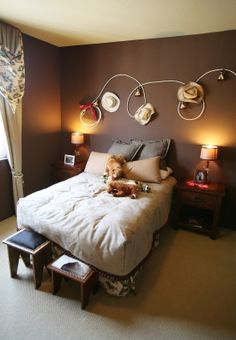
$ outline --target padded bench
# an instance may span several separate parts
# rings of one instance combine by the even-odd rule
[[[47,266],[52,272],[52,276],[53,294],[57,293],[59,289],[61,284],[62,278],[69,279],[73,280],[80,283],[81,303],[81,309],[84,309],[88,303],[91,291],[95,292],[98,286],[97,273],[94,271],[87,265],[77,259],[74,258],[64,254],[52,263]]]
[[[27,267],[31,267],[31,258],[32,260],[33,274],[35,289],[39,288],[41,284],[43,271],[44,266],[46,266],[52,261],[51,248],[51,242],[42,235],[30,230],[22,229],[4,240],[3,239],[3,243],[7,245],[8,249],[8,253],[10,270],[11,277],[16,277],[18,266],[20,256]]]

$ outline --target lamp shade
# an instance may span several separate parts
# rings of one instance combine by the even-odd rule
[[[201,149],[200,158],[200,159],[209,160],[209,161],[212,160],[216,160],[217,158],[218,151],[218,147],[213,145],[203,145]]]
[[[78,132],[73,132],[71,135],[71,143],[74,144],[78,145],[79,144],[83,144],[84,142],[84,135],[82,133]]]

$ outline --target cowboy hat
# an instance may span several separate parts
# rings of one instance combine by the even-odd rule
[[[117,95],[111,92],[106,92],[103,96],[101,100],[101,104],[104,109],[109,112],[114,112],[118,110],[120,103],[120,101]]]
[[[203,99],[204,93],[203,87],[199,84],[195,82],[190,82],[178,88],[177,97],[179,101],[183,102],[187,102],[198,103]]]
[[[151,117],[155,112],[155,110],[152,104],[148,103],[147,104],[143,104],[135,113],[134,117],[136,121],[140,123],[141,125],[145,125],[150,121]]]

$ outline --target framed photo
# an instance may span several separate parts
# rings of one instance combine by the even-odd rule
[[[196,170],[194,177],[194,181],[197,183],[203,184],[207,183],[207,171],[205,170]]]
[[[69,165],[73,166],[75,163],[75,157],[76,156],[72,155],[65,154],[64,157],[64,163],[65,165]]]

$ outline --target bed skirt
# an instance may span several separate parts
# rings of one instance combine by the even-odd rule
[[[87,263],[92,269],[98,273],[98,277],[100,285],[108,294],[113,296],[122,297],[126,296],[130,294],[136,294],[136,288],[135,281],[137,276],[140,272],[144,263],[149,257],[151,253],[153,248],[156,248],[159,244],[160,235],[159,230],[153,234],[153,238],[152,247],[149,253],[133,271],[127,275],[122,277],[111,274],[101,271]],[[70,253],[71,252],[66,251],[62,248],[54,243],[52,242],[53,256],[56,260],[60,255],[65,254],[74,258],[77,258]]]

